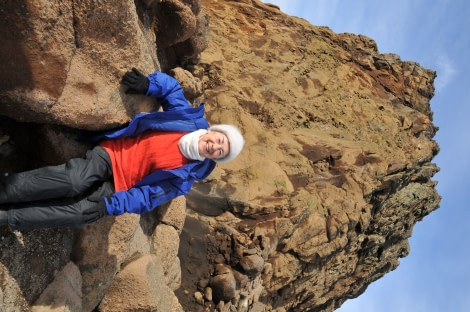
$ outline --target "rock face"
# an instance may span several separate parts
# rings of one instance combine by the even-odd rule
[[[0,307],[6,311],[51,311],[60,307],[65,311],[280,311],[334,311],[347,299],[359,296],[369,284],[399,266],[399,259],[410,254],[408,240],[415,224],[439,206],[440,198],[431,179],[438,169],[431,161],[439,149],[433,137],[436,132],[429,103],[434,94],[433,84],[436,73],[392,54],[381,54],[372,38],[350,34],[336,34],[326,27],[315,27],[304,20],[284,15],[277,7],[254,0],[224,1],[213,0],[123,1],[55,1],[27,0],[6,2],[0,12],[1,63],[0,68],[0,139],[1,171],[21,170],[41,165],[59,163],[71,157],[82,156],[87,147],[72,140],[78,132],[110,128],[127,122],[134,113],[157,108],[159,104],[147,98],[127,95],[119,84],[120,76],[132,67],[142,68],[146,74],[158,68],[178,78],[193,106],[204,100],[210,123],[231,123],[240,127],[248,144],[235,162],[220,165],[206,181],[196,184],[191,193],[142,216],[129,215],[106,218],[81,230],[59,229],[12,233],[6,228],[0,228]]]
[[[130,101],[118,83],[122,75],[133,66],[147,70],[147,74],[157,68],[164,70],[174,67],[175,62],[194,58],[206,47],[208,38],[204,34],[208,32],[207,16],[201,9],[200,1],[132,1],[120,0],[116,1],[72,0],[63,1],[35,0],[10,1],[2,5],[0,31],[2,42],[0,57],[4,61],[0,66],[2,114],[20,121],[56,124],[85,129],[95,130],[120,125],[127,121],[135,114],[146,109],[146,103],[135,105],[137,100]]]

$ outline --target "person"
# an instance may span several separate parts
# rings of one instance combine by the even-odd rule
[[[107,215],[120,215],[126,213],[142,214],[152,210],[162,203],[189,192],[194,182],[205,179],[213,170],[217,163],[224,163],[235,159],[242,149],[245,142],[239,130],[234,125],[220,124],[210,126],[204,116],[204,104],[194,108],[188,102],[178,81],[167,74],[157,71],[147,76],[134,68],[123,76],[121,83],[128,87],[126,93],[135,94],[143,94],[157,98],[161,104],[163,111],[136,114],[127,126],[99,134],[92,138],[92,142],[97,144],[82,158],[74,158],[61,165],[41,168],[14,174],[6,174],[0,187],[0,225],[9,225],[15,232],[39,228],[70,227],[80,228]]]

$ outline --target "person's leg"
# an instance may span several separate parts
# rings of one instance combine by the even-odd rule
[[[8,224],[8,211],[4,210],[0,210],[0,226],[2,226]]]
[[[16,203],[58,198],[70,198],[83,192],[97,182],[108,180],[112,174],[112,167],[110,157],[102,147],[98,146],[87,152],[86,158],[75,158],[62,165],[46,167],[33,170],[5,176],[3,186],[0,185],[0,204],[9,203]]]
[[[47,204],[43,203],[35,204],[30,206],[26,206],[18,208],[12,208],[7,211],[8,219],[8,223],[13,230],[17,231],[21,231],[42,228],[68,227],[81,228],[87,224],[91,223],[106,215],[105,206],[97,205],[99,201],[104,201],[104,197],[114,194],[114,188],[111,182],[105,182],[95,189],[93,193],[77,201],[69,199]]]

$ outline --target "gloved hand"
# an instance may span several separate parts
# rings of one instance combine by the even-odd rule
[[[146,94],[149,86],[149,81],[147,77],[141,73],[135,68],[134,69],[133,67],[131,72],[127,72],[123,77],[121,83],[129,87],[129,88],[126,92],[126,94]]]
[[[103,217],[107,214],[107,210],[105,202],[105,198],[100,199],[102,200],[97,201],[95,205],[83,211],[83,218],[84,222],[88,224],[94,222]]]

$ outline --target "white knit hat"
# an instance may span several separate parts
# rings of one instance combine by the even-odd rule
[[[245,141],[241,133],[238,128],[232,125],[222,124],[214,125],[210,126],[209,130],[213,131],[217,131],[222,133],[226,135],[229,141],[230,149],[228,155],[223,158],[213,160],[219,163],[225,163],[235,159],[242,150],[245,143]]]

